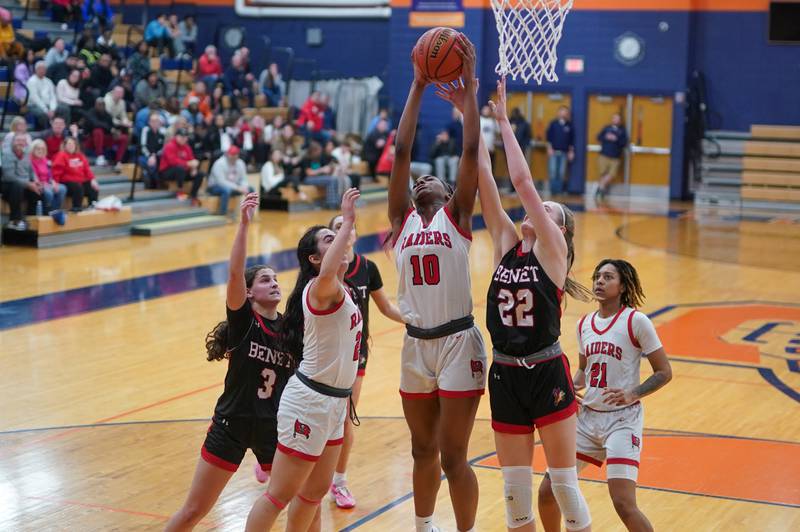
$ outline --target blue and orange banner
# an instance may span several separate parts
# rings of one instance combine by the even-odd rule
[[[462,0],[412,0],[409,16],[409,27],[427,27],[446,26],[456,28],[463,27],[465,23],[464,6]]]

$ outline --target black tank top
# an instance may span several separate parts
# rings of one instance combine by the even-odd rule
[[[522,357],[539,351],[555,343],[560,335],[560,327],[562,290],[556,287],[547,275],[532,250],[526,253],[522,252],[522,242],[518,242],[501,260],[494,274],[488,291],[486,323],[491,336],[493,348],[507,355]]]
[[[227,309],[228,329],[227,347],[231,352],[222,395],[218,399],[214,415],[215,419],[228,418],[276,418],[281,394],[288,380],[294,374],[294,362],[291,356],[282,350],[280,339],[277,332],[282,316],[275,320],[268,320],[253,311],[250,301],[246,300],[243,306],[237,310]]]

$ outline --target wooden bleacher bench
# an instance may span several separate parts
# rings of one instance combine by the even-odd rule
[[[249,120],[257,114],[261,116],[268,124],[277,116],[282,116],[285,120],[288,116],[288,108],[284,107],[246,107],[242,109],[242,114],[245,119]]]
[[[130,224],[132,220],[132,210],[130,206],[123,206],[119,211],[87,210],[77,213],[67,213],[66,222],[63,226],[58,225],[51,216],[31,216],[27,217],[29,228],[35,231],[40,235],[95,229],[119,225]]]
[[[796,204],[800,209],[800,126],[784,126],[752,125],[751,130],[751,137],[757,140],[746,140],[742,162],[742,174],[740,194],[743,200],[774,202],[785,204]]]

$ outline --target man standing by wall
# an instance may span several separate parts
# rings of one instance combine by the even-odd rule
[[[625,128],[622,124],[622,119],[620,113],[616,113],[612,115],[611,124],[603,128],[598,135],[597,138],[601,145],[600,154],[598,158],[599,172],[598,188],[595,193],[596,198],[603,199],[608,193],[611,183],[617,175],[623,151],[628,143],[628,137]]]
[[[548,157],[548,170],[551,195],[561,194],[565,189],[565,179],[568,162],[572,162],[574,158],[574,147],[575,141],[574,128],[570,118],[570,111],[565,105],[558,108],[558,117],[550,123],[546,134]]]

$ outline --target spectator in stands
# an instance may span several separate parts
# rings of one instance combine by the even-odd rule
[[[78,57],[75,55],[68,55],[64,62],[57,62],[51,65],[47,69],[47,77],[51,79],[56,85],[62,80],[67,78],[70,72],[78,67]]]
[[[107,93],[114,78],[115,74],[112,68],[112,60],[111,55],[104,53],[99,58],[93,66],[89,77],[84,84],[82,98],[85,103],[92,103],[99,97],[101,97]]]
[[[269,63],[268,68],[264,69],[260,75],[258,83],[261,93],[265,95],[267,100],[267,105],[271,107],[277,107],[281,105],[283,100],[283,96],[285,93],[285,84],[279,71],[277,63]]]
[[[224,87],[221,82],[215,85],[211,93],[210,100],[209,104],[213,115],[223,114],[226,112],[225,107],[225,100]]]
[[[151,112],[148,120],[148,124],[142,131],[139,144],[140,148],[139,164],[143,174],[143,180],[147,188],[156,188],[158,184],[158,176],[159,160],[165,144],[165,129],[163,125],[162,118],[158,112]]]
[[[261,189],[262,195],[281,196],[280,189],[290,186],[297,192],[300,200],[306,201],[307,197],[305,193],[299,190],[299,178],[286,172],[283,165],[284,154],[279,150],[273,149],[270,155],[270,159],[263,165],[261,172]]]
[[[573,125],[569,119],[569,109],[565,106],[559,106],[558,115],[549,125],[546,133],[548,160],[549,185],[551,194],[562,194],[568,162],[572,161],[574,157],[574,148],[575,142]]]
[[[4,59],[10,57],[13,47],[14,49],[15,35],[12,23],[12,17],[10,12],[6,9],[0,7],[0,58]],[[20,44],[15,47],[19,48]]]
[[[388,122],[385,120],[379,120],[373,132],[368,135],[364,142],[363,149],[363,158],[367,163],[369,171],[369,175],[373,177],[376,175],[376,166],[386,144],[386,140],[388,135]]]
[[[27,82],[32,77],[34,70],[34,66],[35,56],[33,51],[29,49],[25,52],[25,57],[17,63],[14,69],[14,76],[15,82],[14,86],[13,97],[19,105],[23,105],[27,98]]]
[[[80,8],[71,0],[51,0],[52,20],[62,24],[61,29],[64,30],[68,29],[67,22],[77,22],[80,17]]]
[[[282,115],[279,114],[274,117],[272,122],[265,125],[264,130],[264,142],[271,146],[273,140],[279,136],[282,129],[284,125],[284,119]]]
[[[117,46],[113,38],[113,34],[111,28],[106,28],[98,37],[96,42],[98,51],[104,54],[109,54],[114,61],[119,61],[121,56]]]
[[[233,144],[233,140],[226,130],[225,116],[219,114],[214,116],[213,122],[204,139],[203,146],[203,158],[213,161],[222,155]]]
[[[78,140],[73,137],[67,137],[63,142],[61,150],[54,158],[52,168],[53,176],[56,181],[65,185],[72,201],[71,211],[78,212],[82,210],[84,197],[87,198],[90,206],[98,200],[99,185],[90,167],[89,162],[80,150]]]
[[[528,159],[530,150],[531,132],[530,125],[522,114],[519,108],[516,107],[512,109],[509,119],[516,139],[525,154],[527,161]]]
[[[51,129],[45,131],[41,134],[41,138],[45,142],[47,149],[47,158],[52,161],[55,156],[60,150],[64,140],[68,136],[73,136],[77,138],[78,130],[77,125],[73,125],[71,132],[66,129],[66,121],[61,115],[55,115],[50,122]]]
[[[493,169],[495,158],[495,145],[499,129],[496,121],[493,116],[490,108],[488,105],[484,105],[481,109],[480,122],[480,128],[484,143],[490,154],[490,161]]]
[[[395,159],[395,152],[394,139],[396,134],[396,130],[392,130],[389,134],[382,152],[376,167],[376,174],[378,175],[389,176]]]
[[[134,88],[131,74],[126,68],[121,69],[117,78],[112,83],[111,88],[120,87],[123,91],[123,95],[122,99],[126,102],[126,108],[132,110],[134,109]]]
[[[265,123],[263,117],[256,115],[249,121],[242,119],[241,121],[238,134],[236,138],[236,144],[242,149],[242,157],[249,166],[262,166],[266,161],[270,147],[264,143],[264,127]]]
[[[623,152],[628,143],[628,136],[619,113],[612,114],[611,123],[603,128],[597,135],[597,139],[601,144],[601,149],[598,158],[599,175],[598,186],[595,192],[595,197],[602,200],[607,195],[612,181],[616,178],[619,168]]]
[[[336,119],[334,111],[330,101],[330,96],[326,93],[321,93],[320,100],[320,104],[322,107],[322,112],[323,120],[322,131],[323,137],[326,141],[334,137],[336,133],[336,125],[335,123]]]
[[[54,42],[52,46],[45,55],[44,62],[47,68],[48,68],[57,63],[64,63],[69,55],[65,48],[65,42],[63,38],[57,38]]]
[[[6,134],[3,140],[2,149],[4,152],[11,149],[13,143],[16,137],[21,137],[25,139],[25,147],[29,146],[33,140],[32,136],[28,132],[28,125],[24,117],[20,116],[15,116],[11,122],[9,133]]]
[[[77,123],[84,117],[83,108],[83,103],[80,97],[80,92],[81,72],[76,69],[71,71],[66,79],[62,79],[56,86],[56,95],[60,107],[59,112],[61,112],[66,116],[69,123]]]
[[[182,111],[180,103],[177,98],[178,97],[173,96],[168,98],[165,104],[164,109],[167,115],[167,121],[168,127],[171,131],[168,132],[168,138],[171,138],[174,134],[174,130],[181,128],[190,129],[189,124],[185,117],[182,116],[181,111]]]
[[[349,178],[349,183],[346,183],[348,187],[351,186],[360,189],[361,176],[353,169],[354,161],[352,151],[348,143],[344,142],[339,145],[333,140],[329,140],[325,146],[325,152],[336,162],[335,175]]]
[[[84,0],[82,11],[83,23],[92,24],[96,23],[99,27],[104,28],[111,26],[113,19],[113,13],[107,0]]]
[[[93,37],[86,40],[79,48],[78,56],[85,61],[86,65],[90,68],[99,60],[102,54],[97,48],[97,44]]]
[[[232,146],[226,151],[224,156],[220,157],[213,163],[209,175],[207,190],[208,195],[220,196],[219,215],[227,215],[228,203],[231,196],[243,195],[253,191],[248,183],[245,163],[239,158],[240,150],[237,146]]]
[[[136,52],[129,57],[127,63],[128,69],[132,74],[134,85],[148,76],[151,71],[151,63],[149,55],[149,46],[146,41],[142,40],[136,46]]]
[[[185,107],[179,112],[186,120],[191,129],[193,129],[199,124],[203,123],[205,119],[204,115],[199,111],[199,99],[196,97],[191,97],[188,102],[188,106]]]
[[[191,55],[194,55],[195,51],[198,32],[198,28],[192,15],[187,15],[179,24],[181,38],[185,51]]]
[[[312,138],[316,140],[321,140],[325,114],[324,107],[320,91],[313,91],[301,108],[297,120],[297,125],[301,128],[306,139]]]
[[[131,128],[132,124],[128,116],[124,97],[125,91],[122,86],[116,86],[104,95],[104,101],[106,110],[111,116],[114,127],[125,133]]]
[[[145,28],[144,35],[144,39],[149,45],[158,49],[160,55],[166,51],[170,57],[175,55],[174,43],[170,32],[168,19],[166,13],[159,13],[156,18],[148,23]]]
[[[198,170],[199,162],[188,144],[189,132],[185,129],[177,129],[174,137],[165,144],[159,164],[159,174],[161,182],[176,181],[178,188],[177,198],[181,200],[186,199],[186,195],[182,190],[184,182],[188,179],[192,180],[192,186],[190,195],[193,205],[199,205],[197,194],[202,184],[204,174]]]
[[[434,168],[434,174],[452,186],[455,185],[458,170],[459,158],[454,141],[446,130],[443,130],[438,133],[430,150],[429,158]]]
[[[205,139],[208,133],[208,126],[204,121],[200,121],[194,128],[191,134],[189,143],[198,160],[203,161],[207,159],[205,151]]]
[[[207,45],[203,54],[198,58],[196,77],[206,83],[207,87],[211,87],[222,77],[223,73],[222,65],[218,55],[216,47],[212,45]]]
[[[134,118],[134,134],[137,138],[148,124],[150,114],[155,113],[159,114],[162,120],[162,127],[165,127],[167,121],[167,117],[158,103],[154,101],[149,104],[149,105],[138,110]]]
[[[150,71],[147,76],[136,84],[134,94],[134,101],[136,105],[140,109],[147,106],[153,101],[162,102],[166,100],[166,87],[163,81],[161,80],[157,71]]]
[[[46,67],[44,61],[38,61],[35,66],[35,75],[29,79],[27,83],[28,97],[28,110],[34,116],[37,129],[44,129],[48,123],[55,115],[58,103],[55,92],[55,87],[52,81],[46,77]]]
[[[42,185],[35,181],[30,159],[26,152],[27,140],[23,135],[13,138],[13,144],[2,150],[2,180],[0,188],[3,197],[9,204],[10,212],[8,228],[18,230],[25,230],[27,226],[22,213],[22,202],[26,200],[29,213],[33,213],[37,201],[41,200]]]
[[[249,74],[245,70],[242,58],[240,54],[234,54],[231,58],[231,62],[224,74],[224,81],[226,93],[230,95],[233,107],[238,109],[240,105],[239,98],[247,98],[249,107],[253,105],[253,93],[251,85],[248,79]]]
[[[205,119],[209,120],[212,118],[212,114],[210,100],[205,83],[201,81],[196,81],[193,85],[192,89],[184,98],[182,103],[184,108],[188,107],[191,99],[196,98],[198,102],[198,109],[203,115]]]
[[[67,190],[66,185],[56,182],[53,177],[48,156],[48,148],[44,141],[40,139],[35,139],[31,145],[30,154],[30,161],[33,171],[35,182],[40,184],[40,194],[43,199],[44,207],[44,212],[50,213],[50,212],[61,209]]]
[[[335,163],[331,157],[325,153],[320,143],[316,141],[311,141],[307,151],[300,164],[302,171],[302,183],[315,186],[324,186],[326,189],[325,208],[337,209],[341,202],[341,196],[345,189],[342,186],[341,180],[334,175],[335,167]]]
[[[121,162],[126,152],[129,140],[128,135],[119,128],[114,125],[112,116],[107,112],[104,98],[97,98],[93,109],[86,114],[86,129],[91,133],[87,140],[87,147],[94,151],[97,158],[95,162],[96,166],[105,166],[107,162],[104,155],[105,149],[115,148],[114,164],[117,171],[121,171]]]
[[[379,121],[384,120],[387,125],[387,129],[392,129],[392,124],[388,109],[381,108],[376,116],[372,118],[367,128],[366,135],[369,136],[376,128]]]
[[[301,162],[305,153],[303,147],[305,143],[303,137],[297,134],[293,125],[288,123],[283,126],[281,134],[274,139],[272,145],[273,150],[278,149],[283,155],[283,165],[287,174],[294,175],[298,177],[302,176]]]
[[[463,135],[462,116],[460,112],[454,107],[451,114],[451,121],[447,124],[446,129],[449,135],[456,147],[458,155],[460,156],[463,144]]]

